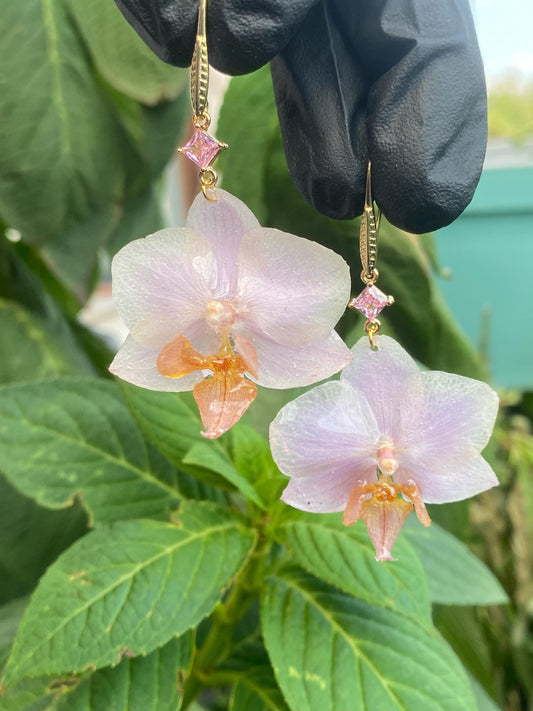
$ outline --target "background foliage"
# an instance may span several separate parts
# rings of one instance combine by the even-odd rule
[[[75,320],[109,258],[125,243],[160,226],[158,190],[162,169],[173,153],[187,110],[183,73],[161,64],[144,46],[108,0],[5,0],[0,18],[0,56],[5,69],[0,80],[0,344],[0,663],[2,667],[1,711],[175,711],[179,709],[278,710],[482,711],[531,709],[533,645],[532,467],[531,396],[505,396],[501,420],[488,452],[503,485],[472,502],[432,509],[433,527],[407,526],[396,547],[398,563],[378,565],[362,525],[344,529],[336,515],[309,515],[289,509],[278,500],[285,480],[274,465],[265,438],[268,422],[296,392],[261,392],[247,418],[217,442],[205,441],[189,395],[147,392],[108,377],[109,349]],[[323,242],[346,257],[357,284],[356,225],[324,219],[307,206],[289,182],[267,69],[231,82],[217,134],[233,147],[220,162],[225,187],[247,202],[262,222]],[[433,271],[438,268],[430,235],[418,239],[385,225],[379,250],[383,288],[397,297],[385,326],[426,366],[484,378],[481,362],[453,321],[435,286]],[[359,328],[352,312],[339,325],[350,344]]]

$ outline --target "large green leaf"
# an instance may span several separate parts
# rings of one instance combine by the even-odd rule
[[[473,711],[475,704],[469,681],[455,656],[437,633],[402,615],[348,596],[297,569],[288,568],[269,580],[262,608],[263,633],[278,682],[291,708],[295,711],[337,711],[344,709],[360,711]]]
[[[193,645],[193,634],[188,632],[146,656],[123,660],[117,667],[104,669],[96,672],[83,682],[71,693],[61,698],[53,707],[53,711],[179,711],[182,699],[180,692],[183,676],[187,674],[192,661]]]
[[[265,189],[264,183],[271,141],[279,129],[269,68],[265,68],[245,77],[239,77],[232,80],[226,93],[217,128],[217,135],[235,149],[224,152],[220,157],[219,163],[223,177],[223,187],[234,193],[247,204],[261,223],[265,224],[268,214],[264,193]]]
[[[20,230],[27,241],[42,243],[53,240],[60,234],[70,231],[114,202],[124,181],[122,156],[117,124],[90,64],[78,30],[66,9],[64,0],[3,0],[0,21],[0,59],[3,69],[2,91],[0,98],[0,118],[2,129],[0,136],[0,212],[7,223]],[[22,100],[20,87],[27,87]]]
[[[0,711],[54,711],[51,706],[54,696],[47,691],[48,676],[34,679],[27,679],[6,692],[4,689],[4,695],[0,695]]]
[[[118,9],[115,3],[104,0],[67,0],[67,5],[75,20],[91,54],[91,58],[100,74],[117,90],[145,104],[155,104],[162,100],[175,97],[187,82],[187,73],[165,63],[156,56],[140,38]]]
[[[124,245],[133,240],[144,237],[164,227],[157,193],[153,186],[149,186],[143,193],[125,204],[120,222],[106,243],[106,249],[110,255],[114,256]]]
[[[404,531],[418,555],[427,574],[432,602],[450,605],[484,605],[503,604],[508,602],[507,594],[497,579],[484,563],[471,553],[465,545],[452,535],[434,523],[427,529],[408,521],[404,527]]]
[[[390,563],[378,563],[375,559],[375,551],[362,522],[350,527],[344,526],[339,514],[323,515],[310,514],[292,510],[274,532],[277,540],[286,544],[294,561],[312,573],[348,593],[372,603],[414,616],[424,623],[430,624],[430,604],[427,580],[421,565],[409,544],[401,538],[396,544],[394,551],[397,561]]]
[[[64,349],[49,330],[42,326],[41,322],[28,311],[14,302],[7,301],[0,298],[0,332],[3,336],[0,340],[0,383],[8,383],[13,381],[42,379],[63,374],[72,374],[79,370],[76,354]]]
[[[288,711],[288,707],[282,695],[269,666],[249,668],[238,676],[238,680],[233,689],[229,707],[229,711]]]
[[[261,507],[263,504],[254,487],[250,481],[238,471],[226,453],[221,447],[213,446],[215,443],[205,441],[194,444],[182,460],[182,465],[186,466],[191,465],[195,468],[202,467],[218,474],[237,488],[249,499]]]
[[[71,364],[76,370],[94,375],[94,368],[84,349],[80,344],[77,334],[81,327],[66,316],[62,309],[72,312],[72,319],[79,309],[79,303],[67,303],[64,292],[55,293],[56,299],[52,298],[51,292],[55,291],[57,284],[53,279],[34,249],[22,243],[12,244],[0,235],[0,299],[5,300],[6,307],[11,301],[31,315],[30,322],[35,323],[38,329],[44,331],[43,340],[49,343],[51,339],[58,344],[61,351],[61,362]],[[20,349],[16,355],[22,364],[31,356]],[[8,351],[10,339],[6,338],[2,342],[3,351]],[[43,279],[51,277],[47,289],[43,283]],[[36,378],[35,373],[30,374],[31,379]],[[0,367],[0,379],[3,371]],[[28,321],[22,317],[23,322]],[[21,324],[19,328],[25,329]]]
[[[100,522],[139,517],[167,517],[178,501],[178,475],[174,467],[146,442],[121,398],[119,390],[112,382],[86,378],[65,378],[45,383],[5,386],[0,392],[0,469],[15,487],[44,506],[55,508],[68,506],[79,495],[92,520]]]
[[[254,533],[223,508],[208,503],[184,502],[172,524],[153,521],[120,522],[98,528],[77,542],[50,567],[37,588],[22,620],[2,681],[8,686],[28,676],[81,672],[90,667],[97,669],[116,663],[123,657],[146,654],[197,624],[210,612],[233,577],[243,565],[254,543]]]
[[[3,667],[6,661],[16,633],[17,628],[29,601],[27,597],[21,597],[0,606],[0,667]]]
[[[287,477],[280,472],[273,459],[268,442],[255,430],[243,422],[239,422],[231,430],[231,454],[235,466],[242,476],[252,483],[262,502],[267,506],[279,500],[281,494],[287,483]]]
[[[24,496],[8,482],[4,476],[0,474],[0,558],[0,604],[17,597],[31,592],[46,569],[62,551],[87,531],[85,512],[78,504],[65,510],[54,511],[41,507],[33,500]]]
[[[455,652],[468,672],[491,693],[495,694],[498,690],[499,680],[494,668],[495,650],[491,648],[494,644],[497,650],[501,650],[502,640],[491,639],[492,634],[488,631],[478,608],[474,607],[434,605],[433,618],[436,627]]]
[[[201,434],[203,428],[196,405],[188,393],[176,393],[156,392],[134,386],[122,381],[118,381],[127,403],[139,426],[148,439],[173,463],[199,479],[213,485],[233,488],[227,479],[205,466],[192,462],[188,464],[184,461],[190,450],[197,445],[202,447],[206,445],[206,440]],[[221,447],[220,440],[207,443],[207,445],[218,451]]]
[[[481,684],[471,675],[469,675],[472,686],[476,699],[478,711],[501,711],[500,707],[496,703],[488,694]]]

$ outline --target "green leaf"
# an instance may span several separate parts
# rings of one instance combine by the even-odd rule
[[[22,621],[5,672],[4,683],[8,686],[28,676],[81,672],[91,667],[96,669],[118,663],[122,657],[146,654],[197,624],[211,611],[234,576],[246,561],[254,542],[254,533],[243,526],[240,519],[220,507],[208,503],[184,502],[177,514],[175,524],[152,521],[127,521],[99,527],[77,542],[48,569],[35,592]]]
[[[509,601],[506,592],[487,566],[469,551],[467,547],[452,535],[434,523],[427,529],[408,521],[404,527],[405,533],[418,555],[427,574],[432,602],[450,605],[483,605],[504,604]]]
[[[110,237],[106,245],[106,249],[110,255],[114,256],[123,246],[133,240],[144,237],[164,227],[157,193],[152,185],[141,194],[125,204],[120,222]]]
[[[348,596],[297,569],[288,568],[269,580],[262,608],[263,633],[278,682],[291,708],[295,711],[337,711],[348,708],[357,711],[471,711],[476,705],[469,681],[454,654],[438,635],[405,616]]]
[[[50,705],[54,697],[46,688],[50,677],[41,677],[34,679],[27,679],[6,692],[4,696],[0,695],[0,711],[54,711]]]
[[[220,156],[219,163],[223,177],[223,187],[242,199],[254,213],[262,225],[266,223],[267,213],[264,192],[264,181],[271,139],[278,131],[278,121],[269,68],[264,69],[249,75],[232,79],[229,85],[220,114],[217,130],[220,139],[240,149],[228,151]]]
[[[254,487],[261,500],[267,506],[278,501],[287,483],[287,477],[280,472],[273,459],[268,442],[255,430],[244,423],[238,422],[231,430],[231,446],[232,458],[237,469]]]
[[[12,244],[0,236],[0,298],[6,300],[6,305],[11,302],[15,302],[29,313],[39,327],[58,343],[63,355],[62,360],[69,363],[77,370],[89,374],[94,374],[94,368],[77,336],[77,331],[81,328],[78,323],[69,320],[62,309],[71,310],[74,317],[79,310],[79,303],[67,304],[64,293],[55,293],[56,299],[52,298],[51,292],[57,285],[51,280],[46,289],[42,279],[51,275],[34,249],[22,243]],[[18,356],[22,362],[28,355],[19,351]]]
[[[481,684],[477,680],[477,679],[469,673],[469,676],[476,699],[478,711],[501,711],[500,707],[496,703],[489,695]]]
[[[0,606],[0,667],[3,667],[6,660],[15,637],[16,631],[29,601],[28,597],[22,597],[11,601],[4,605]]]
[[[193,445],[181,462],[185,466],[190,465],[207,469],[221,475],[225,479],[238,489],[249,499],[259,506],[264,506],[253,486],[235,467],[223,449],[213,443],[201,442]]]
[[[117,90],[143,103],[153,105],[162,100],[175,97],[187,82],[187,73],[160,60],[147,46],[119,11],[116,5],[105,0],[68,0],[67,5],[75,20],[90,52],[92,60],[100,74]]]
[[[24,496],[16,489],[0,474],[0,548],[0,604],[12,599],[31,592],[46,569],[63,550],[87,531],[86,515],[78,503],[66,510],[54,511],[40,507],[31,499]]]
[[[230,488],[223,477],[207,468],[184,462],[186,455],[195,444],[205,444],[205,439],[200,435],[203,428],[196,405],[188,393],[175,393],[157,392],[137,387],[123,381],[118,381],[127,403],[139,426],[148,439],[172,462],[193,476],[212,485]],[[213,442],[214,447],[222,447],[218,442]]]
[[[272,670],[269,666],[248,668],[244,673],[239,675],[239,679],[233,689],[229,707],[229,711],[290,711],[276,683]]]
[[[480,614],[480,610],[475,607],[452,607],[440,605],[435,605],[433,611],[433,618],[436,627],[460,659],[465,669],[472,675],[492,693],[496,693],[498,686],[498,680],[494,672],[494,658],[492,646],[501,647],[501,642],[492,638],[492,634],[488,632]]]
[[[75,497],[79,496],[91,519],[100,522],[143,517],[166,518],[178,502],[178,475],[174,467],[145,441],[120,396],[120,392],[112,382],[86,378],[64,378],[53,382],[7,386],[0,390],[0,469],[15,487],[44,506],[56,509],[70,505]]]
[[[404,613],[419,619],[421,623],[430,624],[431,610],[427,580],[424,571],[410,545],[400,538],[393,551],[398,560],[391,563],[378,563],[375,559],[375,551],[362,522],[350,527],[344,526],[339,514],[324,515],[308,514],[294,510],[287,514],[287,518],[274,531],[275,538],[288,546],[292,559],[311,573],[338,587],[345,592],[372,603]]]
[[[3,69],[2,92],[0,99],[0,119],[3,127],[0,143],[0,213],[9,225],[20,230],[26,241],[39,245],[52,240],[66,231],[70,232],[113,202],[124,181],[124,170],[117,124],[90,64],[78,30],[66,9],[64,0],[35,0],[29,3],[16,0],[3,0],[0,22],[0,59]],[[21,101],[20,88],[26,84],[31,76],[31,88]]]
[[[183,676],[188,673],[192,662],[193,646],[193,635],[189,632],[178,638],[172,640],[163,647],[156,650],[147,656],[123,660],[118,666],[97,671],[84,681],[71,693],[61,698],[53,708],[53,711],[179,711],[182,699],[180,693]]]
[[[42,326],[39,320],[28,311],[14,302],[6,301],[0,298],[0,332],[2,336],[0,343],[0,384],[20,380],[28,380],[43,379],[63,374],[71,374],[79,371],[76,356],[65,350],[54,337],[51,332]]]

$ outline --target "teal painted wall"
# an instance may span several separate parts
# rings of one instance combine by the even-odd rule
[[[454,223],[436,233],[441,267],[451,269],[451,279],[439,279],[442,291],[456,318],[475,346],[479,346],[481,338],[485,343],[483,350],[487,357],[490,372],[496,385],[533,391],[533,167],[524,168],[494,169],[484,171],[472,203]]]

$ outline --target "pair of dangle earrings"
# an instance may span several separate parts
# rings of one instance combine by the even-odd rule
[[[109,368],[117,376],[140,387],[167,392],[192,391],[199,408],[205,437],[215,439],[233,427],[256,398],[258,386],[280,389],[309,386],[342,371],[341,377],[313,388],[283,407],[270,426],[270,447],[279,469],[290,478],[281,499],[292,506],[313,513],[342,512],[345,525],[364,519],[379,560],[387,560],[404,521],[413,509],[424,526],[431,522],[424,504],[460,500],[498,484],[493,471],[480,454],[490,435],[497,411],[497,396],[486,383],[439,372],[422,372],[403,348],[390,337],[379,335],[379,313],[394,300],[376,287],[379,214],[372,201],[370,164],[368,168],[365,205],[360,234],[363,292],[350,302],[350,275],[347,263],[331,250],[315,242],[261,225],[243,201],[217,187],[218,176],[212,164],[225,145],[210,135],[207,101],[209,69],[206,39],[206,0],[200,0],[198,31],[191,73],[194,135],[179,151],[198,165],[201,190],[189,210],[185,227],[165,229],[129,244],[120,250],[112,262],[113,294],[118,311],[130,332]],[[350,350],[333,329],[348,305],[366,315],[365,335]]]

